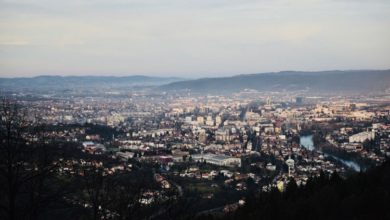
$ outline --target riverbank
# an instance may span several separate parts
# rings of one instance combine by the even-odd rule
[[[344,166],[357,172],[367,169],[370,165],[367,161],[363,160],[360,155],[347,155],[341,152],[333,150],[331,147],[324,147],[327,145],[316,146],[314,143],[313,139],[313,135],[304,135],[300,137],[300,142],[301,146],[308,150],[312,151],[316,151],[320,153],[325,154],[323,155],[331,158],[331,159],[343,164]]]
[[[353,152],[348,152],[342,149],[339,149],[332,146],[324,145],[322,146],[321,147],[321,151],[327,154],[332,155],[338,158],[340,158],[346,161],[351,161],[359,165],[361,170],[363,171],[375,166],[376,165],[374,161],[370,160],[371,159],[363,158],[359,153]]]

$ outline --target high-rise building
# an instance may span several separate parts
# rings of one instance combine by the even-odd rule
[[[296,97],[296,104],[301,105],[299,104],[303,104],[303,97]]]

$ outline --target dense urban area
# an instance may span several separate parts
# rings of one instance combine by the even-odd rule
[[[0,0],[0,220],[296,220],[390,220],[390,0],[82,0]]]
[[[5,93],[1,108],[2,128],[1,168],[2,194],[0,216],[11,219],[193,219],[233,218],[241,213],[247,220],[257,215],[247,216],[242,214],[251,206],[256,195],[270,195],[275,192],[284,194],[290,192],[293,187],[300,189],[324,178],[345,180],[356,174],[362,174],[383,164],[390,155],[390,93],[349,95],[314,95],[300,91],[263,92],[247,89],[228,95],[197,94],[190,91],[172,92],[153,91],[149,88],[136,91],[108,89],[85,91],[80,90],[34,91],[16,91]]]

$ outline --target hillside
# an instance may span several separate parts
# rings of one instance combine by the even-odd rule
[[[383,91],[390,88],[390,70],[362,70],[360,71],[333,71],[311,72],[304,72],[290,71],[274,73],[268,73],[244,75],[239,75],[231,77],[211,78],[205,78],[194,80],[174,82],[160,87],[161,90],[168,91],[189,90],[195,92],[233,92],[248,89],[254,89],[260,91],[293,91],[304,90],[310,92],[344,92],[348,93],[365,92],[370,92]]]
[[[124,87],[141,86],[160,85],[177,81],[184,80],[180,78],[168,77],[160,77],[138,76],[124,76],[120,77],[110,76],[36,76],[38,77],[26,78],[28,77],[12,78],[0,78],[0,88],[7,89],[19,89],[26,88],[28,89],[41,88],[39,89],[46,88],[66,89],[92,87]]]
[[[276,189],[269,192],[247,198],[246,204],[233,213],[221,216],[200,216],[197,219],[231,220],[236,219],[246,219],[250,220],[259,219],[265,220],[292,219],[362,219],[390,219],[390,210],[388,206],[390,203],[390,162],[388,161],[382,165],[371,170],[365,173],[357,173],[344,180],[337,175],[330,176],[323,174],[319,177],[310,179],[305,187],[297,187],[296,183],[292,181],[288,184],[285,192],[281,193]]]

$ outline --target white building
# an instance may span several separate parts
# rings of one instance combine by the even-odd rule
[[[212,117],[213,116],[208,116],[206,121],[206,125],[210,126],[214,126],[214,121]]]
[[[232,157],[224,155],[214,154],[196,154],[191,156],[194,161],[199,162],[204,162],[220,166],[236,166],[240,167],[241,165],[241,158]]]
[[[191,116],[187,116],[186,118],[185,116],[185,122],[187,123],[191,123],[192,121],[192,117]]]
[[[295,161],[289,157],[290,158],[286,160],[286,163],[288,167],[288,175],[291,176],[291,173],[295,171],[294,170]]]
[[[216,141],[222,141],[227,142],[231,140],[231,136],[229,134],[229,130],[225,129],[218,129],[215,133],[215,137]]]
[[[216,119],[216,125],[218,126],[222,123],[222,119],[221,116],[217,116]]]
[[[375,137],[375,132],[371,131],[365,131],[367,132],[363,132],[350,136],[349,138],[349,142],[352,143],[361,143],[367,140],[373,140]]]
[[[117,152],[116,155],[119,159],[123,161],[127,161],[132,158],[134,157],[134,153],[132,152]]]
[[[204,117],[202,116],[198,116],[197,119],[197,123],[200,125],[204,125]]]

